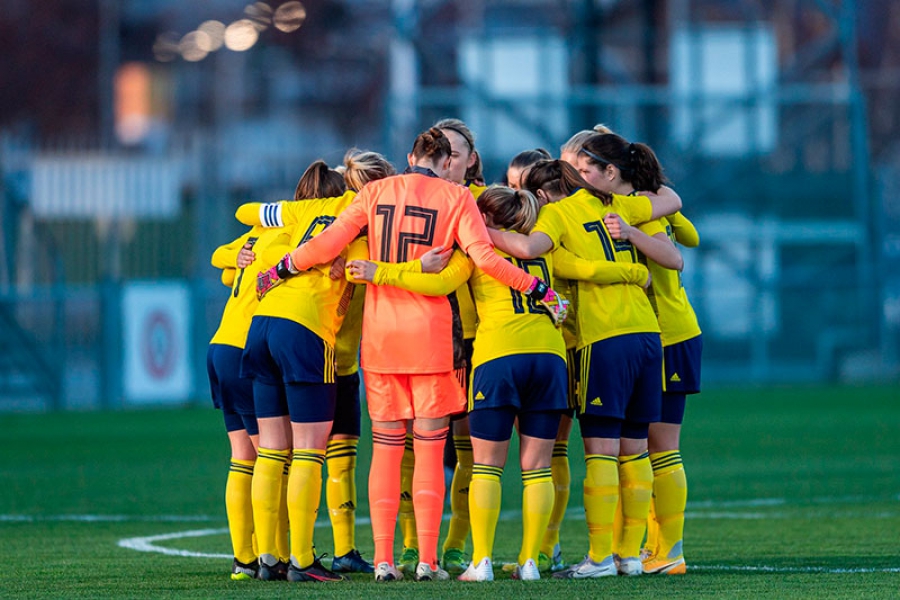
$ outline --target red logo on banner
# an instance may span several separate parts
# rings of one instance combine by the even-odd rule
[[[163,379],[170,376],[175,362],[175,354],[177,345],[174,326],[169,315],[161,310],[155,310],[149,313],[143,327],[141,339],[141,346],[145,366],[150,375],[156,379]]]

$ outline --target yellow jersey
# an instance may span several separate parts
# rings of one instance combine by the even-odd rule
[[[663,267],[651,260],[646,260],[652,276],[652,281],[648,296],[659,323],[663,347],[676,344],[698,336],[701,332],[697,318],[684,289],[681,272]],[[663,232],[675,243],[676,234],[667,217],[640,225],[639,229],[650,237]],[[688,240],[699,240],[695,228],[690,236],[690,230],[694,228],[685,217],[679,215],[676,219]]]
[[[605,214],[618,213],[628,224],[640,224],[648,221],[652,215],[652,206],[647,196],[628,197],[613,195],[613,202],[608,207],[584,189],[580,189],[558,202],[546,205],[541,210],[534,231],[544,233],[552,240],[554,247],[562,246],[580,257],[592,260],[631,264],[639,263],[637,251],[630,242],[612,239],[603,221]],[[656,333],[660,332],[656,317],[644,291],[638,284],[602,284],[581,280],[577,286],[577,349],[611,337],[633,333]]]
[[[348,284],[345,278],[332,279],[330,275],[331,262],[312,268],[286,280],[270,290],[260,302],[255,314],[292,320],[304,326],[334,348],[337,333],[349,308],[349,297],[344,298],[344,291]],[[335,198],[316,199],[258,205],[244,205],[238,209],[239,220],[255,216],[264,223],[289,225],[290,239],[288,246],[267,249],[265,258],[274,264],[287,253],[325,230],[352,201],[356,194],[349,193]],[[266,207],[278,206],[277,210]]]
[[[473,368],[495,359],[518,354],[547,353],[559,356],[565,360],[566,348],[561,331],[554,325],[545,308],[521,292],[504,285],[475,266],[469,281],[477,311],[480,317],[474,343],[472,362]],[[495,252],[527,272],[540,278],[554,288],[558,289],[552,278],[553,269],[552,258],[549,253],[533,259],[520,259],[512,257],[495,248]]]
[[[478,316],[475,304],[473,300],[472,293],[468,283],[464,283],[456,292],[464,339],[472,339],[475,337],[478,321]],[[474,183],[466,183],[468,188],[476,200],[488,188],[485,186],[481,186]]]
[[[271,246],[285,247],[289,237],[283,228],[267,229],[255,227],[232,242],[216,249],[211,260],[213,266],[223,270],[223,282],[230,281],[231,292],[225,306],[219,326],[211,340],[210,344],[220,344],[244,348],[251,320],[259,303],[256,294],[256,271],[268,269],[278,261],[266,262],[258,258]],[[257,253],[257,260],[247,268],[237,269],[236,264],[237,255],[247,242],[253,243],[253,251]]]
[[[359,368],[359,352],[361,339],[363,308],[365,297],[365,286],[349,284],[343,293],[350,296],[348,309],[336,337],[335,350],[335,357],[338,376],[344,376],[351,375],[357,372]]]
[[[601,284],[630,284],[642,286],[646,283],[649,273],[646,267],[639,263],[621,263],[583,259],[561,246],[556,246],[552,252],[553,262],[554,289],[570,301],[569,315],[563,325],[562,330],[567,349],[575,348],[577,344],[577,289],[579,279]]]

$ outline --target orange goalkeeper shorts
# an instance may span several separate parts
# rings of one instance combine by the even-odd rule
[[[465,375],[456,371],[434,374],[387,374],[363,371],[368,411],[372,421],[396,421],[420,418],[442,418],[464,411],[466,406],[464,379]]]

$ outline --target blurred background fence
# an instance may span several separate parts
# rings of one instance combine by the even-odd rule
[[[402,166],[415,134],[439,118],[457,115],[474,129],[488,182],[501,181],[509,158],[537,145],[555,152],[571,134],[600,122],[655,149],[702,235],[700,248],[685,251],[684,281],[705,332],[704,380],[709,384],[897,380],[900,358],[900,5],[889,1],[788,0],[719,2],[694,0],[342,1],[277,2],[113,0],[11,0],[0,20],[0,202],[0,326],[0,410],[118,407],[161,402],[206,402],[205,352],[227,294],[208,262],[213,249],[242,233],[232,214],[241,201],[288,198],[301,172],[316,157],[336,165],[349,146],[377,149]]]

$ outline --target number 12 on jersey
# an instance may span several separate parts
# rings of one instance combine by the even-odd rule
[[[551,280],[548,266],[544,258],[525,259],[513,258],[512,257],[507,259],[515,265],[529,273],[540,278],[545,282],[549,284]],[[539,304],[537,300],[526,296],[521,292],[509,287],[512,298],[513,309],[516,314],[520,314],[524,313],[527,305],[528,313],[535,314],[549,314],[546,308]]]

